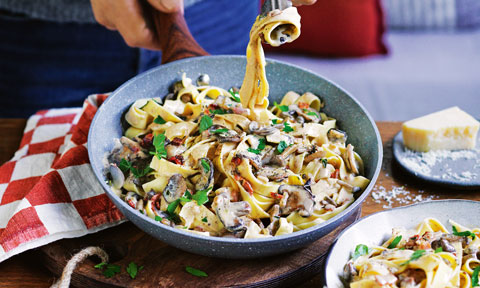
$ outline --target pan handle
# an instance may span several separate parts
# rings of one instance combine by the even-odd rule
[[[186,58],[192,57],[209,55],[196,41],[191,34],[189,30],[182,12],[170,13],[164,13],[153,8],[153,21],[159,42],[162,50],[162,64],[167,63]]]

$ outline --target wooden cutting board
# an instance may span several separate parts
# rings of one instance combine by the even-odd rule
[[[111,278],[106,278],[101,271],[93,267],[101,261],[93,257],[78,266],[72,276],[72,285],[76,287],[87,287],[91,288],[100,287],[289,287],[307,280],[322,271],[323,263],[329,247],[340,232],[360,216],[362,211],[358,210],[335,230],[323,238],[306,247],[286,254],[258,259],[248,260],[232,260],[206,257],[188,253],[170,246],[146,234],[129,222],[120,225],[97,233],[78,238],[61,240],[40,248],[41,256],[44,265],[59,278],[66,263],[71,256],[83,248],[90,246],[99,246],[105,249],[110,256],[110,263],[122,266],[122,272]],[[135,279],[131,279],[126,272],[127,265],[132,261],[140,266],[144,266]],[[200,278],[189,274],[184,270],[187,265],[206,272],[209,276],[205,278]]]

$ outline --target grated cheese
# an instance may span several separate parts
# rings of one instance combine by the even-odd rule
[[[436,195],[422,195],[425,193],[424,190],[419,190],[420,195],[411,195],[410,191],[406,189],[407,185],[401,186],[392,186],[392,190],[387,190],[384,186],[376,185],[373,189],[371,195],[375,203],[384,204],[382,207],[385,209],[389,209],[395,206],[399,206],[422,202],[429,201],[440,198]]]

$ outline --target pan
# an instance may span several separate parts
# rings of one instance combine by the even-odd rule
[[[350,94],[334,83],[317,74],[293,65],[267,59],[266,73],[270,86],[270,102],[279,101],[287,91],[295,91],[301,94],[308,91],[320,96],[326,104],[323,111],[328,115],[337,119],[340,128],[348,133],[348,142],[355,146],[355,150],[361,155],[365,166],[365,176],[371,180],[370,184],[356,199],[352,205],[334,217],[313,227],[286,235],[259,239],[238,239],[203,236],[169,227],[153,220],[133,209],[113,193],[105,180],[102,159],[113,149],[114,139],[122,137],[121,116],[136,99],[167,96],[169,86],[180,79],[182,73],[195,80],[200,74],[209,74],[212,85],[225,88],[235,86],[240,87],[245,73],[246,61],[245,56],[201,56],[207,54],[195,41],[189,31],[181,14],[154,15],[155,22],[159,35],[166,35],[160,41],[163,48],[162,60],[165,64],[134,77],[115,90],[99,108],[92,122],[88,137],[88,154],[94,172],[108,196],[123,214],[128,219],[141,229],[156,238],[182,250],[207,256],[236,259],[261,257],[288,252],[307,245],[328,234],[361,208],[361,204],[372,189],[380,171],[383,152],[381,139],[375,123],[361,104]]]

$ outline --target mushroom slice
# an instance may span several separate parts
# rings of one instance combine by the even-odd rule
[[[209,133],[214,135],[221,143],[228,142],[233,142],[237,143],[241,141],[241,137],[240,136],[236,131],[228,129],[223,126],[219,125],[213,125],[209,130],[208,129]]]
[[[326,156],[326,152],[322,150],[315,152],[306,156],[304,160],[305,163],[308,163],[318,158],[322,158]]]
[[[201,176],[200,177],[195,185],[196,192],[197,191],[204,190],[208,188],[213,185],[214,177],[214,168],[213,164],[211,160],[207,158],[202,158],[198,160],[198,164],[197,165],[201,172]]]
[[[260,135],[261,136],[265,136],[273,134],[280,130],[277,129],[277,128],[270,126],[266,126],[260,127],[259,123],[255,121],[251,121],[248,127],[249,131],[254,134]]]
[[[299,186],[301,185],[289,185],[283,184],[278,189],[278,194],[282,195],[286,193],[288,194],[288,198],[286,202],[280,205],[282,215],[287,215],[293,212],[298,211],[300,216],[307,217],[311,216],[314,210],[314,196],[311,191],[309,185]]]
[[[197,81],[197,85],[200,86],[208,86],[210,83],[210,78],[208,74],[202,74],[198,77]]]
[[[112,179],[112,186],[116,189],[121,189],[124,184],[125,180],[125,176],[119,167],[115,164],[111,163],[109,167],[109,171]]]
[[[330,142],[335,143],[343,144],[345,143],[347,139],[347,135],[346,132],[343,131],[338,129],[332,128],[328,130],[327,135],[328,138]]]
[[[170,177],[166,186],[163,192],[164,200],[165,198],[166,202],[171,203],[176,200],[183,196],[187,188],[186,180],[184,178],[181,174],[175,174]]]
[[[263,176],[273,181],[280,181],[290,176],[291,175],[290,171],[285,168],[281,167],[282,168],[276,168],[265,166],[257,172],[256,176],[259,177],[259,176]]]
[[[235,155],[240,158],[243,158],[248,159],[251,164],[257,169],[262,169],[262,162],[260,156],[256,154],[246,151],[238,151]]]
[[[227,195],[223,193],[215,197],[214,202],[215,210],[218,217],[228,231],[233,232],[246,229],[244,221],[241,217],[247,215],[251,212],[251,208],[249,203],[245,201],[235,202],[231,202]]]
[[[172,157],[174,157],[183,153],[188,149],[183,145],[176,145],[173,143],[171,143],[167,145],[166,144],[165,149],[167,153],[167,157],[168,159]]]
[[[359,171],[355,160],[355,156],[353,150],[354,147],[350,144],[348,144],[346,148],[346,160],[348,161],[345,161],[348,169],[352,171],[353,173],[358,174],[359,174]]]

